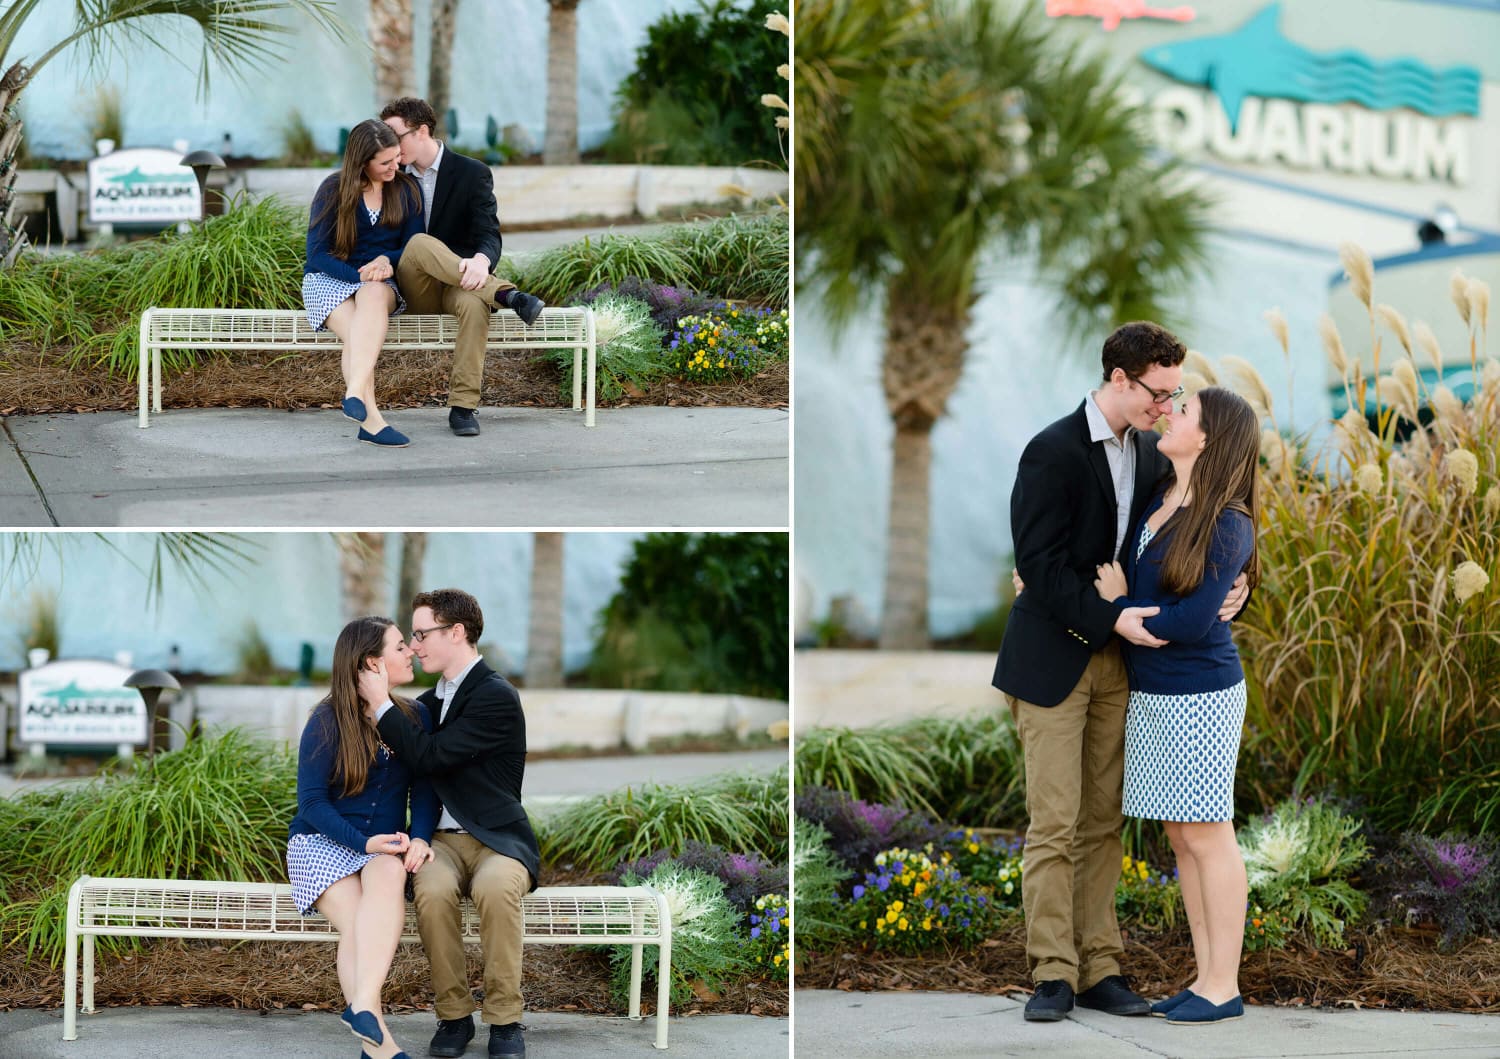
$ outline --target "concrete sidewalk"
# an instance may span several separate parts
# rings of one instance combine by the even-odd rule
[[[144,1007],[103,1009],[92,1015],[79,1015],[77,1041],[63,1042],[61,1011],[21,1010],[0,1013],[0,1059],[202,1059],[205,1055],[218,1059],[352,1059],[359,1054],[359,1044],[332,1012],[275,1011],[263,1014],[241,1010],[206,1008]],[[597,1059],[602,1056],[663,1054],[680,1059],[784,1059],[789,1053],[789,1020],[736,1015],[670,1017],[669,1050],[661,1054],[654,1049],[655,1020],[649,1017],[638,1023],[619,1017],[562,1013],[527,1013],[523,1018],[528,1059]],[[413,1059],[424,1056],[435,1026],[434,1015],[426,1013],[387,1016],[392,1034]],[[480,1029],[466,1051],[467,1059],[484,1059],[488,1030]]]
[[[582,413],[555,409],[481,408],[481,437],[457,438],[448,431],[445,408],[392,410],[390,420],[413,439],[403,450],[356,443],[355,426],[334,410],[202,409],[168,410],[141,431],[130,412],[11,416],[0,435],[0,526],[343,527],[781,527],[789,525],[789,414],[785,409],[641,407],[599,410],[596,428],[585,428]]]
[[[1500,1016],[1248,1007],[1244,1019],[1213,1027],[1174,1027],[1157,1018],[1120,1018],[1078,1008],[1061,1023],[1026,1023],[1021,1015],[1024,1001],[1000,996],[919,992],[863,993],[798,989],[793,995],[796,1059],[840,1059],[856,1055],[864,1059],[930,1057],[937,1059],[986,1059],[1004,1056],[1055,1056],[1073,1059],[1129,1059],[1158,1056],[1173,1059],[1261,1059],[1265,1057],[1317,1057],[1421,1056],[1448,1059],[1493,1059],[1500,1056]]]

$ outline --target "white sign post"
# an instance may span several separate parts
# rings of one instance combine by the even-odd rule
[[[127,667],[104,661],[71,660],[54,662],[19,674],[18,741],[29,745],[34,756],[43,756],[46,745],[116,745],[121,760],[130,760],[137,745],[144,745],[148,738],[148,719],[144,701],[136,689],[122,686],[132,671]]]
[[[202,217],[202,200],[194,172],[182,165],[180,152],[156,148],[137,148],[116,151],[88,161],[88,219],[91,224],[134,224],[166,226],[180,222],[195,222]]]

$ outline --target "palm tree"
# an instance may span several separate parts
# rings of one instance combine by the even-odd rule
[[[796,8],[795,183],[799,291],[816,291],[837,329],[858,311],[885,302],[882,384],[894,428],[886,571],[879,646],[886,648],[926,647],[930,436],[963,372],[972,306],[984,290],[978,269],[982,251],[998,242],[1033,259],[1059,295],[1062,310],[1076,334],[1128,319],[1165,317],[1161,300],[1204,259],[1208,203],[1202,193],[1182,187],[1172,165],[1155,162],[1136,110],[1121,101],[1101,61],[1054,48],[1033,15],[996,12],[996,5],[951,0],[806,0]]]
[[[424,532],[406,532],[401,534],[401,555],[395,603],[390,614],[398,622],[403,622],[409,617],[411,600],[422,590],[423,570],[429,535]]]
[[[385,574],[386,534],[377,532],[340,532],[332,534],[337,548],[341,578],[341,596],[346,620],[385,613]]]
[[[580,0],[549,0],[546,126],[543,155],[544,164],[554,165],[577,164],[579,160],[578,140],[577,67],[577,10]]]
[[[431,15],[431,35],[427,99],[437,116],[439,127],[432,132],[435,137],[443,138],[450,134],[444,128],[450,101],[450,70],[453,46],[456,30],[456,17],[459,0],[433,0]]]
[[[77,43],[87,49],[91,63],[98,59],[112,36],[123,36],[166,48],[151,30],[187,21],[196,25],[202,34],[203,54],[199,69],[199,94],[208,90],[209,56],[233,70],[263,65],[281,54],[280,40],[304,30],[287,19],[280,23],[267,17],[281,11],[304,16],[337,40],[345,39],[346,29],[335,13],[335,0],[75,0],[75,23],[68,35],[33,60],[14,53],[16,39],[29,18],[40,8],[40,0],[0,0],[0,121],[0,268],[10,265],[25,244],[24,234],[11,223],[16,158],[23,135],[17,106],[20,96],[35,74],[53,58]]]
[[[369,0],[370,14],[369,28],[370,40],[374,55],[377,98],[382,102],[415,94],[412,0]]]
[[[529,617],[527,657],[525,671],[527,687],[560,687],[563,682],[562,655],[563,627],[562,618],[564,579],[564,533],[536,532],[533,536],[533,554]]]

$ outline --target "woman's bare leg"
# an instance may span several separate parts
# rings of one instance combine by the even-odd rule
[[[334,927],[340,933],[337,948],[336,965],[339,982],[346,1004],[352,1003],[355,984],[355,969],[357,962],[357,941],[354,929],[354,922],[362,891],[361,880],[357,874],[336,881],[320,895],[314,906]]]
[[[1186,987],[1196,993],[1203,987],[1203,977],[1211,963],[1210,940],[1206,922],[1200,872],[1194,856],[1182,837],[1183,824],[1175,821],[1163,821],[1164,827],[1176,858],[1179,883],[1191,935],[1196,967],[1194,980]]]
[[[388,328],[390,314],[395,308],[395,293],[384,282],[367,282],[351,297],[336,307],[326,320],[326,326],[342,339],[341,369],[346,385],[346,396],[358,397],[365,405],[368,415],[362,427],[371,433],[377,433],[387,424],[375,404],[373,374]]]
[[[1189,851],[1195,865],[1207,943],[1207,963],[1200,963],[1195,992],[1216,1004],[1223,1004],[1239,994],[1238,967],[1242,951],[1247,897],[1246,871],[1231,821],[1180,823],[1183,846]],[[1195,954],[1198,930],[1194,928]]]

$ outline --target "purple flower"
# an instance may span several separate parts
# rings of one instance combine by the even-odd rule
[[[857,884],[853,887],[852,894],[853,898],[857,900],[863,896],[865,892],[865,887],[861,884]]]
[[[930,910],[934,907],[934,902],[932,898],[926,898],[923,903],[924,907]]]
[[[758,925],[750,930],[750,937],[753,939],[758,939],[761,934],[761,928]]]

